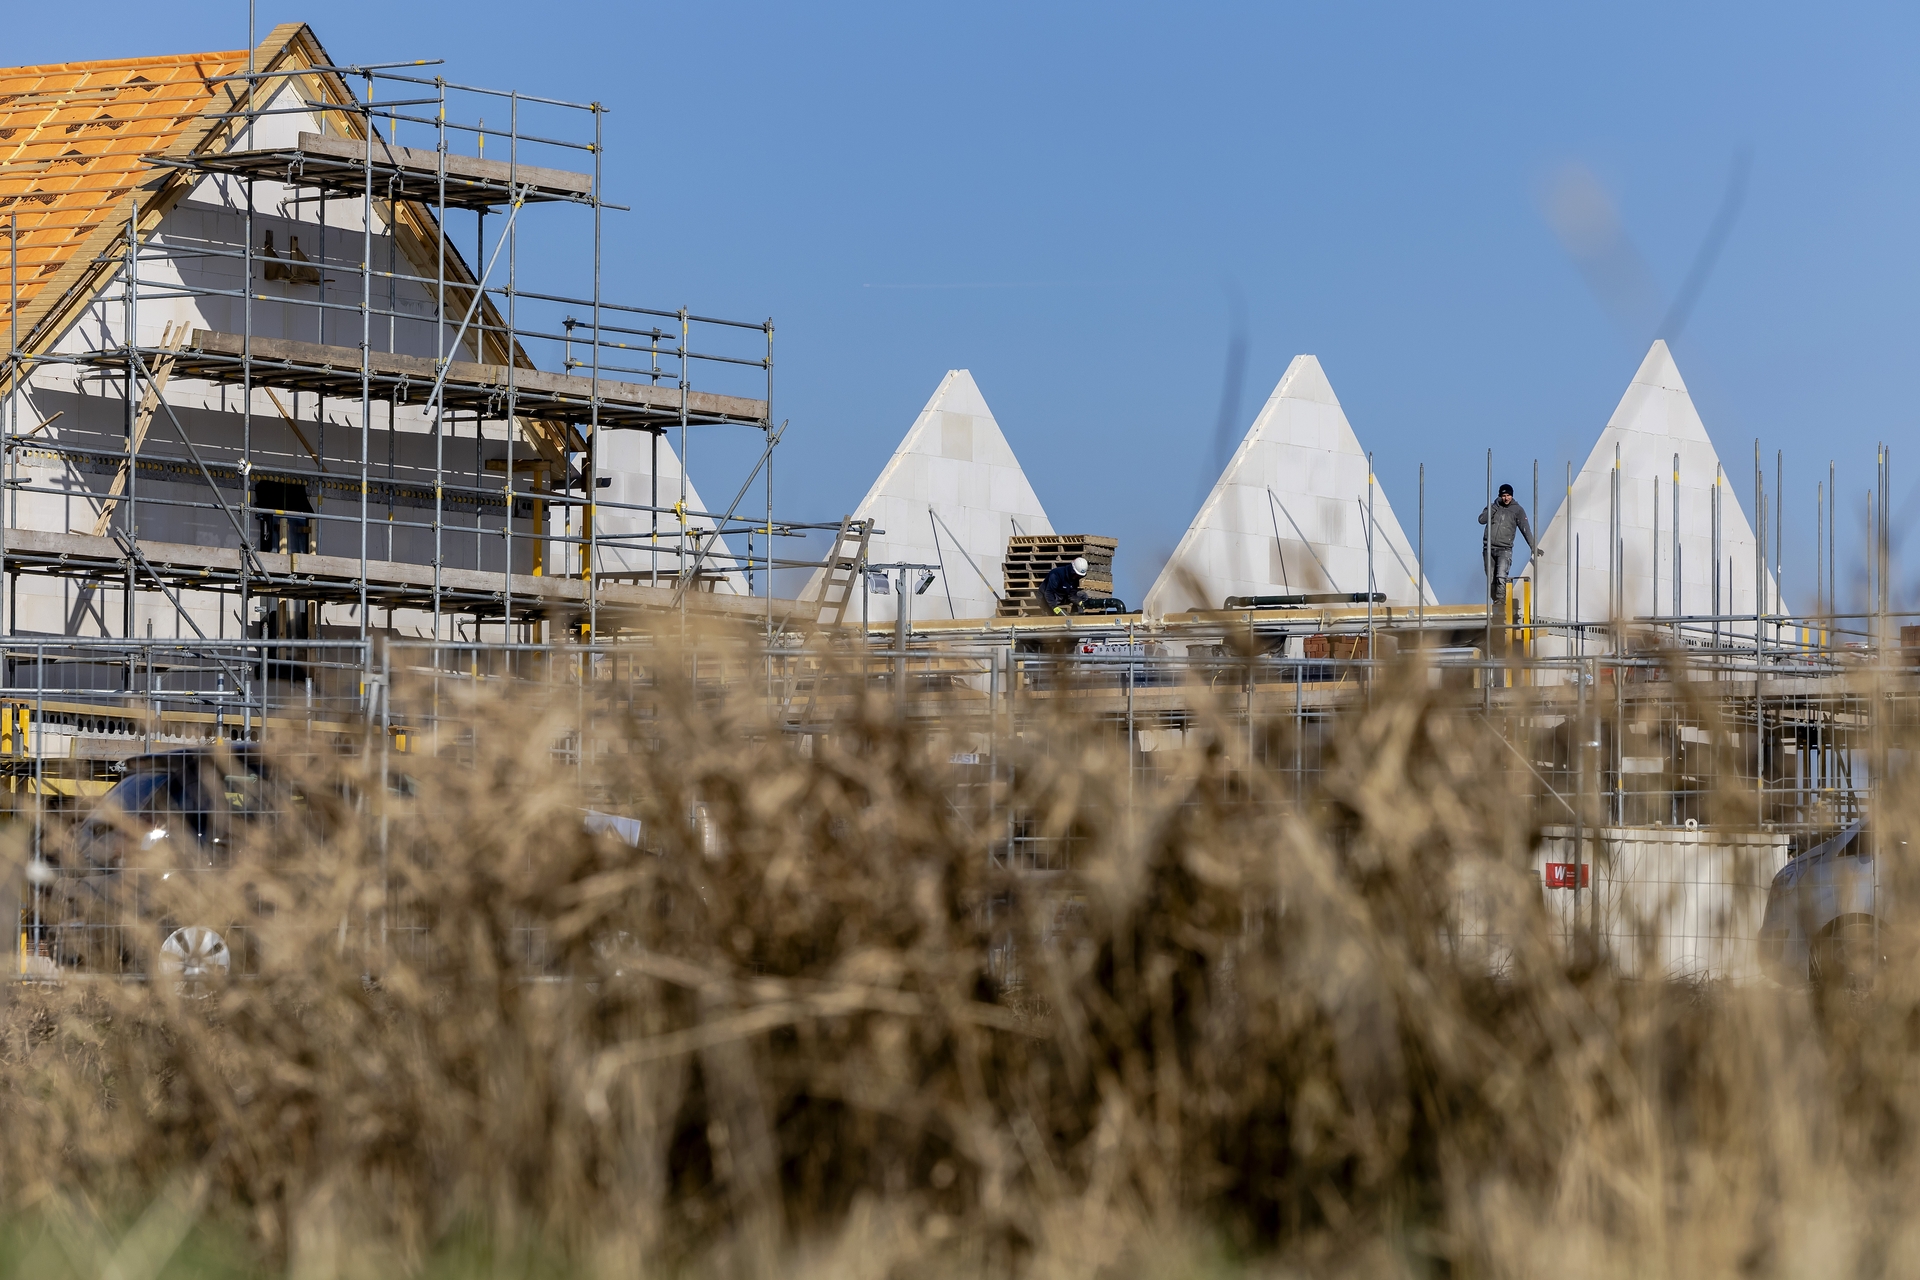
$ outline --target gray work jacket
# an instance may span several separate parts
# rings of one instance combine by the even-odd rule
[[[1497,500],[1479,514],[1478,523],[1489,526],[1486,541],[1495,548],[1509,548],[1513,546],[1516,530],[1524,537],[1529,548],[1534,547],[1534,538],[1525,509],[1518,501],[1503,505]]]

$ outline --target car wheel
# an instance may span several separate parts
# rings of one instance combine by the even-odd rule
[[[215,929],[194,925],[175,930],[162,944],[158,965],[163,974],[188,985],[226,978],[230,969],[232,956],[225,941]]]
[[[1816,985],[1863,992],[1872,987],[1876,965],[1876,930],[1874,917],[1862,914],[1851,914],[1833,921],[1814,942],[1810,950],[1810,977]]]

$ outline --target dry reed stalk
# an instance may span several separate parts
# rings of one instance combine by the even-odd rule
[[[1065,713],[1003,740],[992,810],[1074,850],[1072,875],[1046,878],[993,869],[978,794],[957,788],[951,738],[857,692],[803,749],[751,699],[717,700],[663,647],[639,696],[599,710],[594,736],[632,749],[568,759],[576,696],[441,691],[440,755],[280,757],[304,807],[242,848],[231,871],[153,886],[145,915],[247,924],[246,974],[208,988],[83,977],[14,988],[0,1061],[0,1171],[22,1267],[94,1275],[119,1248],[121,1275],[157,1274],[191,1221],[246,1244],[259,1269],[308,1277],[448,1267],[506,1273],[1088,1276],[1270,1268],[1318,1274],[1780,1275],[1912,1269],[1920,968],[1900,949],[1871,996],[1623,982],[1557,947],[1526,872],[1541,826],[1535,778],[1489,745],[1485,726],[1409,666],[1347,716],[1304,802],[1280,768],[1293,725],[1256,726],[1254,767],[1229,697],[1200,707],[1186,740],[1143,781],[1107,728]],[[1508,958],[1496,973],[1456,927],[1462,877],[1473,883]],[[589,800],[641,819],[642,848],[582,827]],[[1888,795],[1887,829],[1908,830],[1917,798],[1904,783]],[[158,930],[125,935],[149,963]]]

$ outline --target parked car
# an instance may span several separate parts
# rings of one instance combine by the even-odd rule
[[[272,820],[297,801],[290,789],[277,784],[255,745],[221,745],[130,758],[122,764],[122,776],[57,847],[32,868],[33,891],[26,924],[36,954],[49,950],[54,971],[123,974],[143,972],[142,947],[128,929],[152,928],[155,961],[160,972],[189,980],[221,976],[231,968],[244,922],[176,920],[155,905],[158,881],[217,872],[232,863],[234,845],[248,827]]]
[[[1772,879],[1759,939],[1761,963],[1771,977],[1786,984],[1825,983],[1860,986],[1870,983],[1878,959],[1880,927],[1889,914],[1890,900],[1887,886],[1877,884],[1870,841],[1864,837],[1862,824],[1854,823],[1832,838],[1794,858]]]
[[[252,932],[259,922],[255,906],[242,905],[233,919],[179,919],[164,905],[182,897],[161,891],[163,882],[226,874],[248,832],[287,819],[316,839],[324,839],[320,816],[291,781],[269,766],[256,745],[236,744],[133,757],[121,764],[122,775],[73,829],[28,870],[31,887],[22,952],[44,976],[81,973],[126,976],[162,976],[189,983],[246,971]],[[587,809],[582,828],[640,847],[643,828],[637,819]],[[416,780],[398,771],[387,777],[390,796],[406,799],[416,795]],[[691,820],[704,832],[709,823],[702,807]]]

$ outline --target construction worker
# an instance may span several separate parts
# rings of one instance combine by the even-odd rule
[[[1042,604],[1052,615],[1063,616],[1079,604],[1084,596],[1083,582],[1089,571],[1088,561],[1083,557],[1077,557],[1070,562],[1056,566],[1041,583],[1040,592]]]
[[[1503,603],[1513,558],[1513,545],[1516,531],[1525,538],[1530,554],[1534,548],[1534,540],[1526,511],[1515,499],[1512,485],[1503,483],[1493,504],[1480,513],[1477,521],[1488,528],[1483,536],[1483,560],[1490,578],[1491,598],[1495,605]]]

